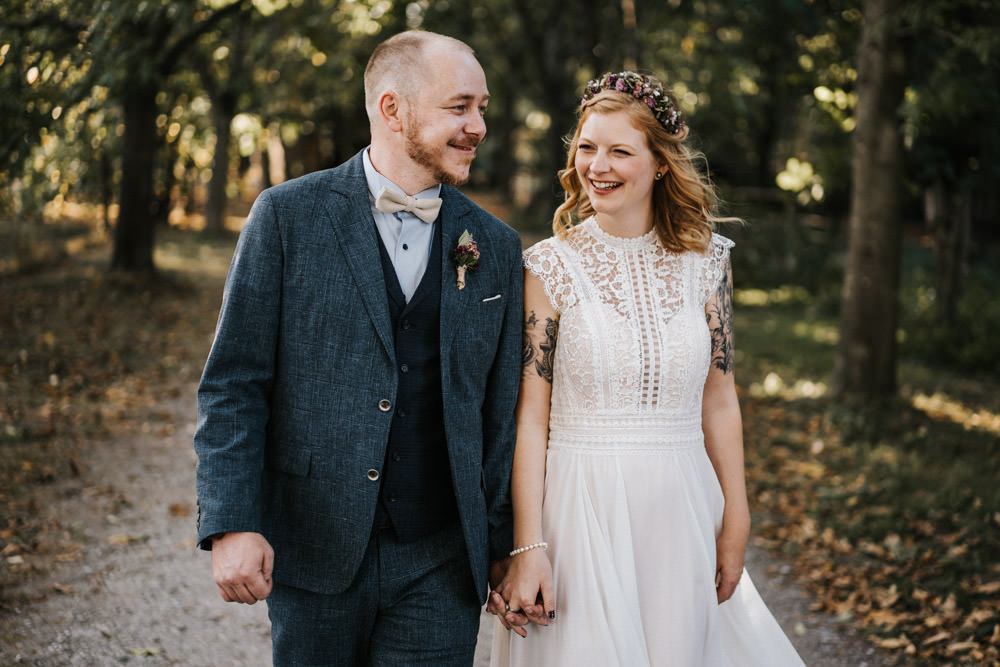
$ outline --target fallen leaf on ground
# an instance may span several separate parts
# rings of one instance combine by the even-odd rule
[[[170,515],[176,517],[185,517],[190,516],[191,511],[189,505],[181,503],[172,503],[168,508]]]

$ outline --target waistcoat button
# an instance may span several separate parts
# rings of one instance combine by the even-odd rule
[[[372,481],[377,481],[380,476],[378,471],[374,469],[370,469],[367,473],[368,479]]]
[[[391,408],[391,402],[386,399],[381,399],[378,404],[379,409],[384,412],[388,412]]]

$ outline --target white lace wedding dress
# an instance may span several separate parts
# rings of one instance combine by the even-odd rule
[[[557,618],[549,627],[529,626],[526,640],[495,626],[492,664],[532,667],[582,666],[777,667],[803,664],[745,572],[733,598],[719,606],[715,590],[715,540],[723,512],[723,494],[703,443],[700,402],[712,352],[704,307],[726,271],[732,241],[715,234],[707,254],[666,252],[653,233],[627,240],[606,234],[592,217],[573,228],[565,239],[550,238],[533,246],[524,255],[525,266],[542,281],[551,304],[560,315],[554,366],[543,510],[543,533],[553,565]]]

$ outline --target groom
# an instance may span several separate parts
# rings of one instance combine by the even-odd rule
[[[483,71],[467,44],[435,33],[412,31],[399,34],[376,47],[364,74],[372,145],[339,167],[305,176],[264,191],[255,203],[241,235],[228,276],[216,335],[198,391],[199,419],[194,441],[198,456],[199,544],[212,552],[213,576],[224,600],[251,604],[267,598],[275,665],[345,664],[471,665],[490,563],[502,562],[512,547],[509,477],[514,441],[514,409],[520,370],[522,279],[519,235],[451,187],[464,183],[486,129],[483,117],[489,96]]]

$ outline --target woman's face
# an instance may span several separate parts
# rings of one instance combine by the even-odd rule
[[[643,133],[632,124],[627,112],[619,111],[610,113],[590,113],[581,127],[575,158],[576,172],[594,210],[603,217],[626,224],[642,224],[648,227],[652,222],[652,190],[657,170],[665,172],[665,165],[658,165]]]

